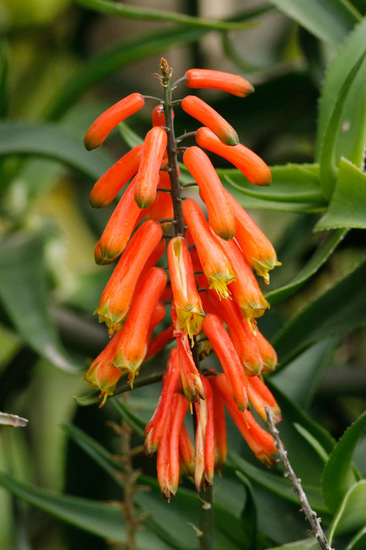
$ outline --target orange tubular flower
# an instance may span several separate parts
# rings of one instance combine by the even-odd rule
[[[90,203],[93,208],[99,208],[108,205],[117,195],[125,184],[137,173],[140,162],[142,149],[142,144],[136,146],[114,164],[95,184],[90,194]]]
[[[84,137],[84,144],[87,150],[91,150],[101,145],[112,130],[121,122],[141,109],[145,103],[144,97],[138,93],[134,93],[129,95],[111,107],[99,116],[91,126]]]
[[[165,105],[161,104],[156,106],[153,110],[152,115],[152,123],[153,127],[158,126],[165,126],[166,124],[165,119],[164,106]],[[174,120],[174,111],[172,111],[173,118]]]
[[[248,396],[250,401],[259,415],[260,415],[263,420],[266,421],[267,415],[266,416],[265,406],[268,406],[271,412],[273,417],[274,423],[278,423],[282,420],[281,413],[280,409],[273,395],[266,385],[262,381],[258,376],[253,376],[248,378]]]
[[[168,500],[175,495],[178,487],[180,470],[179,463],[179,450],[180,432],[188,407],[188,403],[182,395],[174,394],[172,401],[172,407],[166,423],[164,433],[159,446],[157,458],[157,468],[158,480],[163,496]]]
[[[210,288],[214,288],[220,297],[225,298],[229,297],[230,293],[227,286],[235,280],[235,274],[229,261],[225,253],[216,241],[204,216],[198,204],[192,199],[186,199],[183,204],[183,213],[185,222],[188,226],[196,248],[202,268],[210,284]]]
[[[184,394],[189,402],[196,402],[200,399],[204,399],[205,397],[203,385],[198,371],[193,359],[187,335],[184,332],[181,336],[177,337],[178,359],[180,370],[182,386]]]
[[[216,377],[216,373],[212,376],[208,376],[207,379],[211,386],[213,402],[214,433],[214,444],[215,466],[218,470],[222,470],[226,461],[227,457],[226,423],[224,403],[222,395],[215,385],[214,380]]]
[[[135,198],[136,202],[140,208],[145,208],[151,205],[155,199],[156,195],[156,191],[159,181],[159,172],[167,144],[167,135],[165,130],[159,126],[155,126],[146,135],[142,151],[142,155],[138,172],[135,181]]]
[[[237,133],[234,129],[224,118],[205,102],[195,96],[186,96],[182,101],[181,105],[183,110],[190,115],[206,126],[218,137],[220,141],[229,146],[234,146],[238,144],[239,140]]]
[[[239,97],[245,97],[254,91],[254,87],[246,80],[238,75],[214,70],[192,69],[185,72],[185,83],[188,87],[196,89],[198,88],[202,89],[203,88],[218,89],[230,93]]]
[[[209,158],[199,147],[194,146],[188,148],[185,152],[183,158],[184,163],[190,173],[196,181],[200,189],[204,201],[207,207],[209,222],[215,233],[224,239],[229,240],[234,237],[236,228],[234,216],[225,197],[223,186]]]
[[[176,313],[180,329],[187,332],[190,338],[197,334],[201,331],[202,323],[204,316],[204,312],[199,294],[196,287],[191,259],[185,238],[179,236],[170,240],[168,247],[168,257],[169,269]]]
[[[165,271],[159,268],[154,267],[147,271],[139,289],[134,296],[126,322],[122,329],[116,335],[118,339],[117,348],[117,352],[113,360],[113,365],[120,370],[129,374],[129,381],[132,387],[134,377],[138,374],[140,366],[144,359],[147,351],[149,330],[151,318],[157,302],[167,282],[167,277]]]
[[[226,159],[239,169],[252,184],[263,186],[270,184],[272,177],[269,168],[261,158],[245,146],[239,143],[233,146],[221,142],[224,141],[217,138],[217,132],[212,131],[212,128],[201,127],[197,130],[195,138],[198,145]]]
[[[202,328],[212,345],[213,349],[219,360],[231,387],[233,397],[240,411],[244,411],[247,407],[248,403],[246,389],[248,385],[248,381],[243,369],[241,362],[230,337],[219,318],[213,314],[208,314],[205,318]]]
[[[225,375],[221,374],[213,381],[223,396],[230,415],[234,421],[247,443],[258,459],[269,467],[274,466],[274,460],[273,455],[278,452],[272,436],[262,428],[255,420],[249,411],[242,413],[239,410],[231,395]]]
[[[250,267],[238,246],[233,240],[229,242],[219,238],[215,235],[214,237],[222,248],[228,258],[236,276],[236,280],[232,283],[231,288],[234,298],[237,303],[244,318],[248,320],[262,316],[265,310],[271,306],[265,299],[260,289],[257,281]]]
[[[115,353],[117,341],[114,337],[106,347],[91,364],[84,378],[92,387],[101,391],[100,396],[102,399],[100,407],[104,405],[106,400],[109,395],[113,395],[115,387],[122,373],[111,364]]]
[[[163,378],[163,386],[161,394],[159,398],[158,404],[152,417],[145,429],[145,441],[144,450],[148,455],[153,454],[156,450],[164,431],[165,421],[171,407],[172,399],[173,395],[176,390],[180,374],[180,370],[178,362],[178,352],[176,348],[172,349],[168,359],[166,375]]]
[[[167,345],[173,340],[174,334],[173,323],[163,330],[156,336],[151,341],[148,347],[147,353],[145,357],[145,361],[156,355],[158,353],[163,350],[163,348]]]
[[[248,321],[243,321],[238,305],[233,301],[228,299],[219,301],[213,290],[208,290],[208,300],[213,303],[214,309],[228,326],[229,333],[245,371],[248,376],[256,375],[260,374],[263,368],[263,362],[255,336]]]
[[[199,491],[203,482],[207,482],[210,486],[213,480],[214,470],[214,419],[213,400],[211,386],[205,377],[201,376],[202,383],[204,387],[205,395],[205,399],[201,399],[194,404],[197,418],[196,435],[195,439],[196,447],[196,452],[194,474],[195,483],[197,491]]]
[[[108,263],[113,261],[122,253],[126,246],[139,217],[141,210],[137,205],[134,199],[134,179],[130,184],[120,200],[107,224],[106,228],[96,246],[95,253],[95,259],[97,263]]]
[[[172,200],[170,192],[158,191],[155,199],[151,206],[146,210],[145,219],[161,220],[165,219],[172,220],[174,217],[174,213]],[[159,177],[159,182],[158,187],[169,190],[171,186],[170,182],[170,178],[168,172],[160,170]],[[161,224],[164,231],[171,226],[171,222],[165,222]]]
[[[263,364],[263,369],[261,374],[266,374],[274,371],[277,365],[277,355],[275,350],[273,347],[260,332],[257,328],[255,338],[262,358]]]
[[[194,474],[195,456],[195,450],[188,433],[184,423],[182,423],[181,428],[179,435],[179,445],[180,465],[180,469],[181,473],[188,476],[192,476]]]
[[[98,313],[100,322],[105,322],[108,327],[111,335],[120,329],[127,315],[138,279],[142,272],[150,256],[161,241],[163,233],[160,224],[151,220],[143,223],[136,232],[128,244],[110,278],[102,294],[96,313]]]
[[[277,261],[277,257],[274,248],[268,239],[253,220],[229,192],[225,190],[225,195],[235,217],[236,221],[236,232],[235,237],[247,261],[251,265],[258,275],[262,276],[267,284],[269,283],[269,276],[268,272],[275,267],[282,264]]]

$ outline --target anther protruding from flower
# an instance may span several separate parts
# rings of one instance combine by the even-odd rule
[[[244,318],[248,320],[262,316],[265,310],[271,306],[265,299],[260,289],[257,281],[249,265],[235,241],[226,241],[213,234],[214,237],[228,258],[236,276],[236,280],[232,284],[230,289],[236,302],[239,306],[241,312]]]
[[[245,97],[254,91],[254,87],[246,80],[238,75],[214,70],[195,69],[191,69],[185,72],[185,83],[188,87],[198,89],[196,88],[204,89],[202,88],[218,89],[230,93],[239,97]]]
[[[90,203],[93,208],[98,208],[106,206],[114,199],[125,184],[137,173],[140,162],[142,149],[142,143],[133,148],[113,165],[95,184],[90,194]]]
[[[231,194],[225,189],[225,195],[235,217],[236,221],[236,232],[235,237],[246,259],[258,275],[262,276],[267,284],[269,283],[269,271],[282,264],[277,259],[276,253],[274,248],[268,239],[253,220]]]
[[[197,334],[201,331],[202,323],[204,316],[204,312],[199,294],[196,287],[191,258],[188,249],[186,241],[184,237],[178,236],[170,240],[168,247],[168,262],[175,307],[180,328],[182,331],[186,331],[190,338]]]
[[[109,395],[113,395],[115,387],[122,373],[112,365],[112,362],[115,354],[117,339],[113,338],[104,349],[92,363],[89,368],[84,378],[92,387],[101,391],[100,396],[102,399],[100,406],[104,405],[106,400]]]
[[[225,298],[231,296],[227,286],[235,280],[235,274],[228,258],[220,246],[216,241],[206,220],[198,204],[192,199],[186,199],[183,204],[183,213],[185,222],[188,226],[197,251],[202,268],[209,282],[210,288],[214,288],[220,297]]]
[[[272,393],[261,379],[257,376],[248,377],[248,396],[251,403],[257,412],[265,422],[267,418],[265,407],[268,406],[272,414],[274,423],[281,422],[282,418],[280,409]]]
[[[183,110],[190,115],[209,128],[217,137],[221,142],[229,146],[236,146],[239,142],[238,135],[234,129],[224,118],[205,102],[196,96],[192,96],[191,95],[183,98],[181,105]]]
[[[179,482],[180,466],[180,455],[179,451],[180,435],[181,428],[188,408],[188,403],[182,395],[178,394],[174,394],[172,400],[172,406],[167,417],[163,435],[159,445],[157,460],[157,468],[158,480],[163,496],[168,500],[174,496],[177,490]]]
[[[95,259],[97,263],[108,263],[116,259],[124,250],[138,220],[141,210],[136,203],[134,199],[134,180],[132,180],[116,207],[110,219],[109,220],[103,233],[95,248]]]
[[[195,442],[196,452],[194,478],[197,491],[200,491],[201,485],[205,483],[211,485],[213,480],[215,459],[214,446],[214,415],[212,391],[211,386],[205,377],[201,375],[201,379],[204,389],[205,395],[205,399],[201,399],[194,404],[195,408],[197,421]]]
[[[173,348],[170,353],[167,366],[167,371],[163,379],[163,384],[162,391],[159,398],[158,404],[152,417],[145,429],[145,440],[144,451],[149,455],[153,454],[156,450],[163,434],[166,418],[171,408],[172,398],[177,389],[177,385],[180,375],[180,370],[178,360],[178,352],[176,348]]]
[[[208,213],[209,223],[217,235],[224,239],[229,240],[234,237],[236,228],[234,216],[226,199],[223,186],[208,156],[198,146],[191,146],[185,152],[183,158],[184,163],[190,173],[196,181],[198,185],[203,199],[206,205]]]
[[[241,412],[238,408],[231,395],[229,387],[225,375],[221,374],[215,378],[213,382],[222,394],[230,415],[234,421],[247,443],[258,459],[269,467],[274,466],[274,459],[273,455],[277,453],[277,449],[275,445],[273,437],[260,426],[255,420],[249,411]]]
[[[138,93],[132,93],[112,106],[98,117],[92,125],[91,125],[84,138],[84,144],[87,150],[91,150],[101,145],[112,130],[121,122],[141,109],[145,103],[144,97]]]
[[[116,350],[116,354],[113,360],[113,365],[122,371],[128,373],[129,377],[129,381],[132,387],[134,378],[138,373],[147,351],[151,318],[153,312],[167,281],[167,276],[164,270],[155,267],[150,269],[146,272],[139,288],[134,295],[127,319],[123,327],[117,334],[118,342]]]
[[[231,392],[239,410],[243,411],[247,408],[248,402],[246,389],[248,385],[248,381],[243,369],[241,362],[230,337],[223,324],[217,316],[213,314],[208,314],[205,318],[202,328],[212,345],[213,349],[219,360],[229,383],[231,387]]]
[[[105,322],[111,334],[113,334],[120,329],[127,315],[138,279],[142,272],[149,257],[161,241],[163,233],[160,224],[154,221],[150,220],[143,223],[138,229],[128,244],[117,264],[102,294],[96,313],[98,313],[100,322]]]
[[[155,199],[156,195],[156,191],[159,181],[159,172],[163,159],[167,144],[167,135],[165,130],[159,126],[155,126],[147,133],[144,141],[140,163],[137,175],[135,179],[135,200],[140,208],[145,208],[151,205]]]
[[[272,177],[270,170],[264,161],[252,151],[243,145],[239,143],[233,146],[227,145],[220,140],[211,129],[204,127],[200,127],[196,133],[195,138],[198,145],[226,159],[239,169],[252,184],[263,186],[270,185]]]
[[[194,362],[191,350],[189,344],[187,333],[183,333],[177,336],[178,359],[180,370],[182,386],[184,394],[189,402],[195,402],[205,398],[204,390],[200,375]]]

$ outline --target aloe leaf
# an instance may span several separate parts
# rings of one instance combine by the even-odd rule
[[[364,284],[366,276],[366,261],[362,261],[353,271],[305,307],[296,315],[275,335],[272,342],[279,356],[280,364],[285,364],[312,343],[326,337],[349,332],[356,327],[366,323],[366,288]]]
[[[354,62],[348,72],[334,104],[322,141],[319,155],[320,171],[320,184],[325,195],[328,199],[332,196],[333,190],[337,177],[337,167],[336,146],[338,135],[338,131],[344,107],[353,83],[359,75],[363,82],[366,71],[366,51],[364,54]],[[361,112],[355,111],[354,116],[358,116],[357,121],[363,120],[362,127],[363,133],[362,138],[359,143],[360,155],[351,154],[350,161],[355,157],[361,156],[360,162],[362,160],[363,148],[366,135],[366,122],[365,118],[366,112],[366,97],[363,90],[361,97],[363,97],[363,108]],[[354,121],[348,121],[344,123],[350,126]]]
[[[351,462],[354,451],[357,444],[366,427],[366,411],[350,426],[339,440],[335,446],[324,469],[323,476],[323,490],[324,498],[330,510],[335,512],[340,505],[342,500],[347,492],[357,480],[357,476]]]
[[[0,124],[0,157],[15,156],[29,156],[49,158],[62,163],[80,172],[90,179],[97,179],[109,168],[111,163],[108,155],[101,151],[97,151],[92,154],[87,152],[81,142],[64,130],[51,124],[39,123],[11,122],[5,122]]]
[[[320,2],[317,0],[308,0],[304,2],[301,0],[270,0],[277,8],[293,19],[321,40],[337,47],[351,30],[355,23],[360,19],[360,15],[348,0],[323,0]]]
[[[300,354],[283,368],[279,365],[276,370],[271,376],[271,384],[278,388],[289,398],[298,405],[305,408],[309,406],[321,380],[325,370],[329,365],[333,357],[335,349],[338,343],[338,337],[333,338],[328,338],[314,344]]]
[[[330,544],[338,536],[348,535],[366,527],[366,480],[361,480],[350,487],[341,504],[330,529],[329,540]]]
[[[68,372],[80,372],[80,367],[71,359],[63,348],[50,312],[47,296],[47,278],[44,260],[44,237],[38,234],[30,234],[21,231],[0,239],[0,297],[6,312],[24,341],[41,356],[56,366]]]
[[[329,134],[328,129],[336,111],[336,106],[341,98],[341,90],[345,91],[345,84],[350,75],[365,54],[366,44],[366,18],[361,23],[357,25],[344,42],[330,65],[324,82],[319,105],[319,113],[317,129],[317,141],[316,158],[319,163],[323,152],[325,139],[328,134],[331,142],[333,139],[336,166],[341,156],[345,156],[358,167],[362,161],[366,127],[366,107],[364,82],[365,78],[365,64],[360,68],[359,73],[348,88],[347,93],[342,99],[344,105],[341,112],[340,127],[335,129],[333,134]]]
[[[218,174],[222,179],[223,183],[228,185],[230,191],[243,206],[249,208],[256,208],[295,212],[315,212],[323,210],[327,204],[324,196],[319,186],[318,165],[305,165],[287,164],[289,165],[271,167],[272,181],[270,187],[263,187],[252,185],[239,170],[218,170]]]
[[[188,26],[207,28],[211,30],[238,30],[251,27],[245,20],[254,16],[251,12],[243,15],[244,21],[237,21],[214,20],[195,17],[176,12],[167,11],[165,10],[149,9],[149,8],[123,4],[119,4],[106,0],[73,0],[77,3],[87,8],[92,9],[105,14],[126,18],[159,21],[168,22],[173,22]],[[256,11],[252,13],[256,15],[261,12]]]
[[[347,233],[347,229],[342,229],[332,232],[330,232],[318,247],[313,255],[308,262],[294,278],[289,284],[269,292],[265,295],[266,298],[272,306],[279,303],[291,295],[314,275],[326,261],[334,251],[337,246],[341,243]]]
[[[362,172],[355,166],[345,159],[341,159],[339,166],[338,176],[334,191],[327,212],[315,226],[315,230],[327,230],[337,228],[353,228],[366,229],[366,174]]]

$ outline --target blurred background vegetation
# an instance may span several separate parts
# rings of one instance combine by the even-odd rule
[[[327,69],[336,59],[344,39],[365,16],[366,4],[363,0],[326,2],[309,2],[310,15],[297,1],[218,0],[133,2],[134,13],[112,14],[114,3],[85,0],[0,0],[0,390],[0,410],[28,418],[28,428],[0,429],[0,470],[15,480],[40,488],[101,501],[121,500],[121,490],[79,445],[61,425],[71,423],[113,452],[120,452],[121,438],[105,421],[120,422],[122,411],[109,402],[104,409],[80,406],[73,397],[88,393],[82,377],[89,363],[106,344],[106,334],[92,315],[111,270],[94,266],[93,249],[112,210],[91,211],[87,198],[93,182],[129,147],[116,131],[101,152],[85,153],[81,143],[86,130],[101,111],[131,91],[160,96],[159,83],[154,75],[164,54],[178,79],[190,67],[212,68],[242,74],[254,84],[257,91],[244,101],[216,92],[202,93],[218,111],[234,125],[242,141],[273,167],[279,167],[270,199],[234,191],[274,243],[283,266],[271,277],[272,307],[260,327],[279,348],[280,366],[271,383],[286,395],[282,403],[285,414],[284,437],[305,482],[318,489],[325,456],[348,426],[364,411],[366,383],[365,310],[365,222],[353,221],[349,211],[347,221],[331,225],[336,231],[312,231],[328,206],[329,198],[314,189],[318,185],[319,135],[318,106]],[[40,504],[1,481],[10,492],[0,491],[0,548],[6,550],[108,549],[104,530],[97,528]],[[217,543],[220,550],[235,548],[269,548],[307,537],[306,528],[292,501],[282,495],[280,506],[257,482],[257,477],[235,476],[234,471],[241,469],[239,456],[216,485],[221,505],[250,531],[242,512],[251,513],[255,531],[247,540]],[[338,91],[343,115],[335,126],[333,146],[337,165],[342,154],[361,170],[365,128],[365,61],[352,82],[353,95],[347,104],[349,85]],[[160,503],[152,498],[141,505],[142,510],[158,508],[162,518],[169,513],[185,548],[195,548],[194,530],[179,520],[180,505]],[[128,404],[146,422],[155,406],[159,390],[156,384],[133,391]],[[167,534],[162,542],[155,524],[138,548],[180,548]],[[130,128],[142,137],[151,123],[149,108],[131,118]],[[361,474],[365,474],[366,443],[361,428],[354,458]],[[153,459],[137,457],[132,466],[154,476]],[[253,465],[232,427],[231,448]],[[177,134],[192,126],[187,116],[176,116]],[[224,164],[218,167],[226,184],[238,177]],[[337,548],[365,548],[341,538]],[[176,18],[165,15],[155,19],[150,10],[169,10]],[[55,520],[54,515],[92,532],[88,533]],[[328,525],[335,513],[322,505]],[[305,274],[296,287],[290,285],[304,268]],[[132,444],[141,444],[141,436],[132,435]],[[365,40],[360,39],[359,50],[366,50]],[[357,215],[362,220],[366,201]],[[162,369],[159,360],[150,371]],[[294,422],[308,431],[294,430]],[[280,172],[285,166],[293,166],[289,172]],[[23,499],[40,508],[25,506]],[[307,177],[315,184],[307,189]]]

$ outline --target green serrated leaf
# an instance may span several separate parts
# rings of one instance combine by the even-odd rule
[[[366,261],[362,261],[353,271],[304,308],[287,323],[273,339],[272,343],[277,351],[280,363],[285,364],[293,357],[312,343],[326,337],[348,332],[358,326],[363,325],[366,321],[366,288],[364,284],[366,276]]]
[[[71,424],[65,424],[61,427],[69,437],[91,458],[107,473],[109,474],[116,483],[122,485],[122,480],[118,473],[121,469],[121,463],[112,459],[111,457],[111,453],[81,429]]]
[[[326,369],[332,359],[338,342],[338,338],[327,338],[311,346],[284,367],[278,366],[275,372],[271,376],[271,384],[278,388],[290,399],[299,406],[307,408],[310,404]]]
[[[329,540],[330,544],[338,536],[348,535],[356,532],[365,527],[366,523],[366,480],[361,480],[350,487],[341,504],[330,529]]]
[[[249,208],[256,208],[295,212],[315,212],[323,210],[326,205],[325,197],[320,190],[318,172],[320,168],[316,165],[303,165],[287,164],[289,165],[271,167],[272,179],[271,185],[268,187],[255,186],[248,182],[244,175],[237,170],[218,170],[218,173],[224,184],[228,185],[230,191],[243,206]]]
[[[311,433],[298,423],[294,423],[295,428],[302,436],[312,447],[317,454],[321,459],[321,460],[325,462],[328,460],[329,456],[322,445],[319,442]]]
[[[337,228],[355,228],[366,229],[366,174],[362,172],[345,158],[340,160],[338,176],[334,191],[327,212],[315,226],[315,230],[327,230]]]
[[[366,72],[366,51],[351,67],[344,81],[334,105],[330,118],[323,137],[319,156],[320,170],[320,184],[325,195],[328,199],[332,196],[333,190],[337,177],[337,165],[336,146],[339,128],[344,106],[349,95],[351,88],[357,77],[364,79]],[[363,108],[361,112],[356,111],[353,115],[358,117],[358,121],[362,120],[363,139],[359,145],[360,155],[355,155],[352,150],[349,152],[351,160],[355,157],[361,156],[360,163],[362,162],[362,158],[364,143],[364,139],[366,135],[366,122],[365,118],[366,112],[366,97],[363,93]],[[354,122],[347,121],[346,124],[350,126]]]
[[[144,140],[135,132],[124,122],[123,122],[118,125],[118,129],[122,137],[128,146],[132,148],[138,145],[143,143]]]
[[[60,494],[44,489],[36,488],[16,481],[4,474],[0,473],[0,485],[19,498],[41,510],[77,527],[110,541],[124,543],[127,538],[123,514],[118,504],[107,504],[77,497]],[[161,542],[150,532],[143,531],[136,534],[138,550],[160,550],[171,547],[162,546]]]
[[[366,546],[366,527],[365,527],[359,531],[352,539],[345,549],[346,550],[364,550]]]
[[[353,453],[359,439],[366,428],[366,411],[349,427],[337,443],[334,448],[324,469],[323,476],[323,493],[326,504],[331,511],[335,512],[340,505],[346,493],[352,486],[357,481],[357,477],[351,463]]]
[[[366,50],[366,20],[363,20],[349,35],[329,67],[321,94],[317,132],[317,145],[316,154],[317,162],[321,162],[321,158],[326,152],[328,159],[326,167],[329,171],[329,162],[337,166],[341,156],[345,156],[358,167],[362,161],[363,151],[366,135],[366,102],[364,85],[365,73],[365,62],[361,68],[360,64]],[[333,182],[328,183],[324,180],[323,185],[328,186],[326,192],[329,197]],[[358,75],[354,74],[358,66],[359,68]],[[328,145],[324,145],[325,139],[329,140]]]
[[[311,278],[315,274],[331,255],[335,249],[342,241],[347,233],[347,229],[342,229],[328,234],[318,247],[313,255],[308,262],[294,278],[291,282],[286,285],[268,293],[265,296],[271,305],[272,306],[279,303],[291,295]]]
[[[127,423],[136,433],[142,437],[145,435],[145,431],[146,423],[140,418],[124,403],[119,399],[113,399],[112,403],[117,411]]]
[[[337,47],[351,30],[360,17],[359,13],[355,10],[350,2],[346,0],[324,0],[320,2],[317,0],[308,0],[304,2],[301,0],[270,0],[277,8],[293,19],[321,40]]]
[[[244,22],[248,17],[247,15],[243,21],[230,21],[206,19],[187,15],[180,13],[163,10],[151,9],[131,5],[119,4],[105,0],[73,0],[77,3],[87,8],[92,9],[105,14],[140,20],[148,20],[168,22],[173,22],[188,26],[207,28],[211,30],[238,30],[250,27],[253,25]],[[248,15],[251,19],[252,14]]]
[[[98,502],[76,497],[64,495],[44,489],[37,488],[17,482],[1,472],[0,474],[0,485],[8,491],[28,503],[62,520],[81,528],[110,540],[122,542],[125,540],[125,532],[123,518],[121,511],[118,506]]]
[[[82,143],[78,141],[75,137],[64,130],[51,124],[16,122],[5,122],[0,124],[0,157],[15,156],[29,156],[49,158],[62,163],[82,173],[89,178],[93,179],[97,179],[110,167],[111,162],[107,154],[101,151],[95,151],[92,155],[86,151]]]
[[[61,343],[55,325],[51,316],[47,296],[47,278],[44,260],[44,236],[37,234],[30,234],[20,231],[0,240],[0,297],[9,317],[25,342],[43,357],[54,365],[68,372],[80,372],[80,367],[68,356]]]

